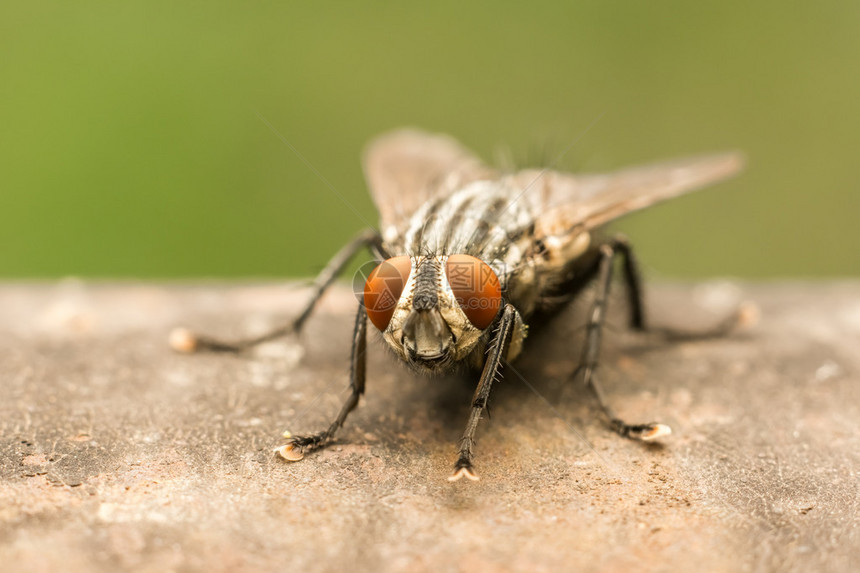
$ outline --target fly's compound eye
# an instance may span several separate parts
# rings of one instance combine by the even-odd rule
[[[479,259],[468,255],[453,255],[448,258],[446,265],[446,273],[449,285],[461,309],[472,324],[478,329],[483,330],[490,326],[498,313],[502,301],[500,281],[494,271],[485,263]]]
[[[409,256],[397,256],[382,262],[373,269],[366,280],[364,291],[364,304],[369,320],[381,331],[385,331],[392,317],[411,271],[411,260]]]

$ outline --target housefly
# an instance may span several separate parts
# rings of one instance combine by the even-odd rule
[[[498,371],[521,352],[531,318],[540,313],[552,313],[590,283],[596,285],[579,366],[575,372],[593,392],[613,431],[631,439],[651,441],[670,434],[669,426],[657,423],[632,424],[620,419],[606,401],[595,376],[614,264],[619,258],[630,305],[630,327],[645,331],[640,275],[630,246],[623,236],[602,237],[599,229],[616,218],[737,174],[743,163],[740,155],[732,153],[695,157],[602,174],[569,174],[547,169],[530,169],[507,173],[491,168],[450,137],[402,129],[382,136],[368,144],[363,163],[368,185],[380,215],[380,230],[366,230],[339,251],[316,279],[314,291],[305,308],[291,324],[251,340],[227,343],[178,329],[172,336],[173,347],[184,352],[200,349],[234,352],[300,330],[324,292],[358,251],[368,247],[378,261],[364,282],[354,324],[350,378],[351,392],[335,420],[323,432],[290,436],[279,451],[285,459],[296,461],[309,452],[329,445],[365,390],[367,325],[368,319],[398,357],[419,372],[440,373],[466,362],[480,373],[451,479],[478,479],[473,466],[474,436]]]

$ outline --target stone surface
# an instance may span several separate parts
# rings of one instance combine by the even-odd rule
[[[860,429],[860,283],[745,285],[654,286],[648,296],[653,322],[690,326],[713,322],[743,299],[755,301],[763,312],[759,325],[723,339],[673,343],[625,331],[622,305],[614,304],[604,347],[601,378],[614,407],[629,420],[668,422],[675,432],[663,445],[645,446],[608,433],[583,387],[567,382],[579,355],[583,302],[528,340],[527,353],[513,365],[528,385],[510,370],[493,390],[491,413],[478,430],[477,482],[447,482],[475,383],[474,375],[422,379],[398,365],[372,331],[368,392],[332,448],[289,464],[271,453],[285,428],[296,433],[320,429],[333,417],[345,395],[354,297],[341,287],[328,295],[300,339],[270,343],[247,356],[179,355],[168,350],[167,335],[175,325],[226,336],[260,332],[295,313],[308,291],[276,285],[91,285],[68,281],[52,285],[5,284],[0,293],[0,570],[30,571],[562,571],[857,571],[860,566]]]

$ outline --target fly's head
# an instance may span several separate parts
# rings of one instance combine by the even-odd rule
[[[502,305],[501,285],[496,274],[486,263],[472,256],[459,254],[439,256],[397,256],[380,263],[368,276],[364,290],[364,303],[369,319],[382,333],[389,346],[405,361],[418,370],[430,372],[440,372],[467,358],[493,323]]]

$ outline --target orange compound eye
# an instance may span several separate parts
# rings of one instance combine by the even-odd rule
[[[457,301],[469,321],[478,329],[483,330],[490,326],[498,313],[502,301],[500,281],[494,271],[485,263],[479,259],[468,255],[451,255],[448,259],[446,265],[447,279]]]
[[[385,331],[392,317],[411,271],[411,260],[409,256],[397,256],[382,262],[373,269],[366,280],[364,291],[364,304],[369,320],[381,331]]]

